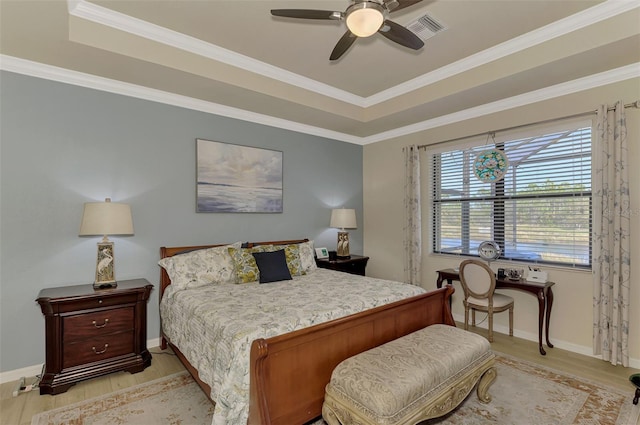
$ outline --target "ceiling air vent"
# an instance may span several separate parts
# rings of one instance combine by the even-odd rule
[[[407,25],[406,27],[424,41],[430,38],[439,32],[444,31],[447,27],[441,23],[431,16],[427,14],[421,17],[415,21]]]

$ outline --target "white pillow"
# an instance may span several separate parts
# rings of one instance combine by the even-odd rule
[[[233,244],[217,247],[201,249],[161,259],[158,264],[165,269],[168,274],[173,286],[177,289],[184,289],[200,287],[207,284],[230,283],[236,283],[236,276],[233,259],[228,251],[229,246],[238,249],[242,246],[240,241]]]
[[[299,253],[302,270],[308,273],[316,269],[315,254],[313,244],[313,240],[299,244]]]

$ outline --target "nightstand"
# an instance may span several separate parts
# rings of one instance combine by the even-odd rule
[[[352,255],[347,259],[339,259],[331,261],[328,259],[320,259],[316,258],[316,263],[318,267],[364,276],[366,267],[369,257],[356,255]]]
[[[92,284],[42,289],[37,300],[45,317],[46,357],[44,372],[40,384],[40,394],[57,394],[65,392],[77,382],[118,371],[140,372],[151,364],[151,355],[146,348],[146,306],[153,286],[145,279],[119,281],[116,288],[94,290]]]

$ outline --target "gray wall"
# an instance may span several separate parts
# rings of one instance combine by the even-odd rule
[[[195,244],[308,237],[316,240],[316,245],[335,249],[336,229],[328,229],[331,207],[346,206],[357,210],[358,222],[362,224],[362,147],[354,145],[127,97],[6,72],[0,74],[1,103],[0,130],[0,371],[4,372],[44,363],[44,319],[35,300],[42,288],[89,283],[94,280],[97,238],[78,237],[83,203],[111,197],[113,201],[129,203],[133,213],[135,236],[114,237],[117,279],[144,277],[157,286],[159,278],[159,247]],[[280,214],[200,214],[195,212],[195,138],[268,148],[283,151],[284,165],[284,212]],[[157,338],[159,333],[158,292],[156,288],[150,299],[148,313],[148,339]],[[351,231],[352,253],[362,253],[362,229]]]

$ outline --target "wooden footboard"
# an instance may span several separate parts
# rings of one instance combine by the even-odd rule
[[[251,352],[249,425],[303,424],[321,415],[325,387],[328,383],[333,370],[342,360],[432,324],[443,323],[455,326],[448,301],[454,290],[450,286],[428,293],[297,331],[267,339],[260,339],[253,342]]]

